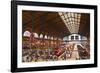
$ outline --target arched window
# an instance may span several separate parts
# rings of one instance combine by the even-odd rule
[[[81,36],[78,34],[71,34],[70,36],[69,34],[68,40],[77,40],[75,41],[81,40]]]
[[[50,39],[50,36],[48,36],[48,39]]]
[[[46,36],[45,34],[44,39],[47,39],[47,35]]]
[[[43,38],[43,34],[40,34],[40,38]]]
[[[53,37],[51,37],[51,40],[53,40]]]
[[[79,36],[75,36],[75,40],[79,40]]]
[[[30,37],[31,33],[29,31],[25,31],[23,35],[25,37]]]
[[[71,36],[71,40],[74,40],[74,36]]]
[[[38,34],[37,33],[33,33],[35,38],[38,38]]]

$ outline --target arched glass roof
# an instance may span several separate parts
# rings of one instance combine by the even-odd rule
[[[78,33],[79,29],[80,22],[81,16],[81,14],[80,13],[66,12],[59,12],[59,14],[61,18],[65,24],[67,28],[68,28],[71,33]]]

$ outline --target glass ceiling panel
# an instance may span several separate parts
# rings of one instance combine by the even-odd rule
[[[68,12],[60,12],[58,13],[65,24],[67,28],[68,28],[71,33],[78,33],[80,23],[81,15],[80,13]]]

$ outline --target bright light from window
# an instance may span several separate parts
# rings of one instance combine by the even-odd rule
[[[33,33],[35,38],[38,38],[38,34],[37,33]]]
[[[29,31],[25,31],[23,35],[25,37],[30,37],[31,33]]]

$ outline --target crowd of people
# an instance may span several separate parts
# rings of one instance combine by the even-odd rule
[[[76,60],[85,59],[89,59],[90,57],[90,55],[89,46],[81,44],[81,45],[66,43],[68,44],[63,45],[59,45],[59,47],[53,48],[54,47],[49,47],[45,49],[43,48],[38,48],[35,46],[34,46],[31,48],[30,48],[23,46],[22,53],[22,61],[25,62],[38,62],[47,61],[51,61],[66,60]]]

